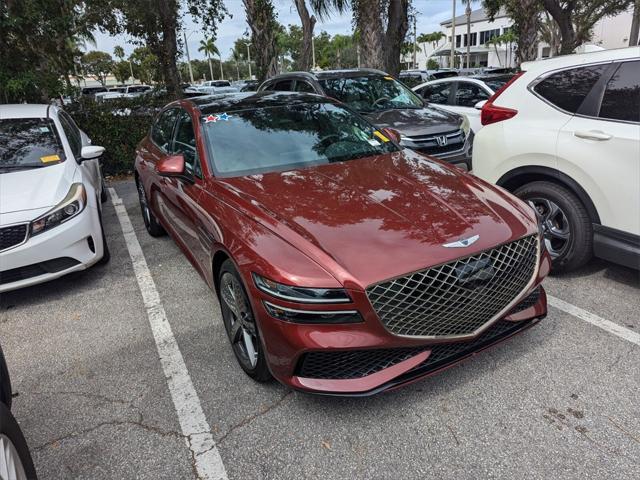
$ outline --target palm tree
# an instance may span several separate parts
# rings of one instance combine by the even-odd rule
[[[507,45],[508,59],[505,53],[505,61],[507,64],[506,66],[510,68],[512,59],[511,57],[512,53],[512,48],[513,44],[517,42],[519,37],[514,33],[512,29],[508,29],[499,37],[503,43]]]
[[[498,50],[498,46],[502,44],[502,40],[501,36],[494,36],[487,41],[486,40],[485,45],[493,45],[496,55],[497,59],[498,57],[499,66],[502,66],[502,64]]]
[[[115,57],[122,61],[125,55],[124,49],[121,46],[117,45],[116,45],[113,50],[114,54]]]
[[[211,80],[213,80],[213,71],[211,59],[211,55],[217,55],[220,57],[220,61],[221,79],[224,79],[222,67],[222,60],[219,51],[216,46],[213,38],[206,38],[200,41],[200,46],[198,49],[199,52],[206,54],[210,68]]]

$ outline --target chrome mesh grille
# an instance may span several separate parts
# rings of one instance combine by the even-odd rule
[[[408,336],[441,337],[462,336],[472,334],[506,308],[527,286],[536,270],[538,242],[535,234],[478,254],[381,283],[367,288],[367,296],[385,327],[394,334]]]

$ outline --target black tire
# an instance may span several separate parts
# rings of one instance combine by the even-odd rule
[[[104,226],[102,216],[102,210],[99,213],[99,221],[101,229],[101,239],[103,246],[103,255],[100,260],[96,264],[101,265],[107,264],[110,260],[110,251],[106,240],[106,236],[104,230]]]
[[[37,479],[35,468],[25,439],[17,422],[6,405],[0,403],[0,444],[0,448],[6,446],[5,442],[10,441],[14,448],[17,459],[21,464],[27,479],[32,480]]]
[[[0,347],[0,403],[2,403],[11,409],[12,401],[12,391],[10,377],[7,366],[1,346]]]
[[[227,259],[221,266],[218,277],[218,283],[219,287],[218,298],[222,312],[223,322],[234,353],[238,362],[247,375],[259,382],[269,381],[272,377],[267,365],[265,353],[262,344],[258,326],[247,294],[241,279],[232,261]],[[241,315],[236,315],[224,298],[225,292],[223,292],[230,280],[235,281],[233,291],[234,301],[236,302],[235,309]],[[245,332],[250,336],[251,347],[255,352],[255,364],[249,359],[247,343],[244,336]]]
[[[589,215],[583,204],[572,192],[557,184],[545,181],[536,181],[520,187],[514,192],[517,196],[526,201],[532,201],[543,216],[543,229],[545,237],[545,243],[553,259],[552,271],[556,273],[574,270],[586,264],[591,258],[593,254],[593,226]],[[545,205],[559,208],[558,213],[552,214],[553,218],[546,218]],[[558,232],[568,231],[568,238],[563,242]]]
[[[100,202],[102,203],[106,203],[108,199],[108,194],[104,180],[103,178],[102,180],[102,185],[100,195]]]
[[[156,218],[149,206],[146,193],[142,183],[136,177],[136,183],[142,215],[145,226],[149,234],[154,237],[159,237],[167,234]]]

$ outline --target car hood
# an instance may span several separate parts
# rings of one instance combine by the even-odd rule
[[[362,288],[373,283],[481,251],[538,231],[534,215],[528,206],[509,194],[457,169],[408,150],[391,154],[291,171],[252,175],[222,180],[222,185],[231,191],[244,210],[329,271],[345,285]],[[447,248],[442,245],[475,235],[481,236],[474,244],[465,248]]]
[[[0,214],[4,216],[11,213],[24,212],[29,219],[29,211],[53,207],[67,194],[74,178],[76,165],[72,160],[67,160],[59,164],[40,168],[22,170],[0,174]]]
[[[393,109],[374,112],[362,113],[366,118],[379,128],[384,128],[388,127],[398,130],[403,136],[413,136],[435,134],[454,131],[460,128],[462,118],[460,115],[438,108],[430,106],[414,109]]]

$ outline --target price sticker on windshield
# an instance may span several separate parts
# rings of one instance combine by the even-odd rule
[[[44,163],[49,163],[57,161],[60,161],[60,159],[59,155],[55,154],[53,155],[49,155],[40,157],[41,162]]]

